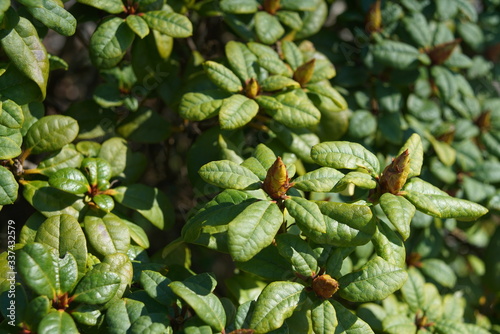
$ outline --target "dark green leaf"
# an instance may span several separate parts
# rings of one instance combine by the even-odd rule
[[[82,194],[87,193],[91,191],[90,186],[86,177],[83,173],[74,168],[68,167],[66,168],[60,169],[49,177],[49,184],[53,187],[64,191],[69,193],[76,194]]]
[[[78,133],[79,129],[77,121],[71,117],[59,115],[50,115],[42,118],[32,125],[29,129],[25,137],[24,146],[34,154],[48,151],[53,151],[61,148],[75,139]]]
[[[113,254],[119,252],[126,253],[130,244],[130,234],[126,224],[114,214],[108,213],[106,214],[89,214],[85,216],[84,222],[84,226],[88,241],[93,248],[99,253],[103,255]]]
[[[47,314],[40,322],[37,332],[41,334],[63,333],[68,334],[75,334],[79,333],[79,332],[71,316],[63,310],[55,310]]]
[[[0,205],[4,205],[13,204],[17,198],[19,186],[13,174],[9,170],[2,166],[0,166]]]
[[[79,3],[82,3],[105,11],[112,14],[117,14],[123,12],[125,8],[121,0],[78,0]]]
[[[183,38],[191,36],[193,28],[190,20],[186,16],[173,12],[167,12],[163,10],[157,11],[149,11],[145,13],[141,16],[147,23],[151,29],[155,29],[162,33],[175,38]]]
[[[121,280],[119,275],[113,272],[103,272],[95,270],[92,270],[85,275],[80,281],[73,292],[73,296],[75,301],[93,305],[96,304],[102,304],[111,299],[119,288]]]

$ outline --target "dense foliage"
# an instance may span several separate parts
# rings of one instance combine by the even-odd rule
[[[41,0],[0,1],[0,208],[2,236],[0,289],[1,333],[24,333],[348,333],[500,333],[500,232],[498,216],[500,209],[500,0],[435,0],[333,1],[317,0]]]

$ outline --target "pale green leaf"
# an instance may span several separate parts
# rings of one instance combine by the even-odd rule
[[[416,210],[414,206],[407,200],[403,197],[394,195],[390,193],[384,193],[380,198],[380,205],[382,209],[390,221],[399,233],[403,238],[404,241],[409,237],[410,233],[410,224],[412,219],[415,214]]]
[[[328,167],[323,167],[307,173],[294,179],[294,187],[300,190],[305,191],[326,192],[330,192],[335,186],[340,179],[344,177],[344,174],[335,169]]]
[[[222,104],[219,111],[219,117],[221,128],[230,130],[234,129],[239,128],[250,122],[256,115],[259,109],[259,105],[254,101],[244,96],[245,95],[235,94],[228,98],[223,100]]]
[[[409,178],[420,175],[421,170],[423,162],[423,148],[421,140],[419,134],[413,134],[405,143],[399,152],[397,156],[401,154],[407,149],[408,149],[410,160],[410,171],[407,178]]]
[[[234,93],[239,92],[243,89],[240,79],[229,69],[225,66],[217,63],[213,61],[207,61],[203,63],[204,69],[210,80],[214,83],[219,87],[229,92]]]
[[[60,34],[67,36],[72,36],[75,32],[77,23],[75,17],[72,15],[55,1],[53,0],[43,0],[38,2],[37,6],[27,6],[28,11],[38,20],[48,27],[52,29]]]
[[[149,26],[147,24],[145,20],[141,17],[137,15],[130,15],[126,17],[126,22],[130,29],[141,38],[143,38],[147,36],[150,32]]]
[[[203,93],[191,92],[190,93],[184,94],[180,103],[179,108],[179,112],[182,117],[189,120],[196,121],[200,121],[214,116],[218,113],[221,106],[223,102],[224,95],[219,94],[215,93],[212,94],[208,92]]]
[[[234,41],[230,41],[225,45],[225,50],[226,56],[230,66],[234,72],[242,81],[246,81],[252,78],[257,78],[256,69],[255,70],[257,57],[242,43]],[[233,2],[232,0],[225,2]]]
[[[24,145],[27,149],[30,149],[32,153],[39,153],[49,151],[53,151],[61,148],[75,139],[78,134],[79,129],[78,122],[74,119],[70,117],[61,115],[50,115],[42,118],[32,125],[25,136]]]
[[[248,169],[233,162],[225,160],[227,161],[213,161],[201,167],[199,171],[200,176],[207,182],[222,188],[238,189],[242,190],[247,189],[256,189],[260,187],[260,181],[258,177]]]
[[[337,319],[335,308],[329,300],[318,300],[314,305],[311,314],[312,326],[315,334],[334,334],[339,321]]]
[[[282,26],[277,17],[270,14],[265,11],[259,11],[254,15],[255,23],[255,29],[257,36],[262,43],[269,44],[273,44],[286,32]]]
[[[293,196],[286,200],[285,201],[285,206],[292,217],[294,217],[297,224],[302,231],[307,235],[314,233],[326,233],[326,226],[325,221],[321,212],[317,204],[306,199],[299,197]]]

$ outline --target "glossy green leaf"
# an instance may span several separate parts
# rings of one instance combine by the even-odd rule
[[[281,90],[287,88],[299,88],[300,84],[291,78],[280,75],[273,75],[266,78],[266,79],[262,81],[261,86],[264,91],[269,91],[269,92]]]
[[[281,104],[281,109],[268,109],[267,112],[276,120],[290,127],[296,128],[313,126],[319,122],[321,115],[319,111],[302,93],[302,91],[290,91],[275,96],[276,100]]]
[[[403,189],[404,191],[408,191],[415,192],[428,195],[440,195],[447,196],[448,194],[437,187],[419,178],[414,177],[406,183]]]
[[[223,65],[212,61],[207,61],[203,63],[203,67],[210,80],[218,86],[228,92],[233,93],[240,92],[243,88],[240,80],[230,69]]]
[[[0,166],[0,205],[4,205],[13,204],[17,198],[19,186],[13,174],[9,170],[2,166]]]
[[[157,272],[149,270],[143,270],[140,275],[140,280],[141,284],[150,297],[162,304],[168,306],[175,301],[175,297],[173,292],[169,286],[171,280]]]
[[[24,142],[25,148],[30,149],[32,153],[38,153],[57,150],[70,143],[76,138],[79,130],[78,122],[71,117],[59,115],[50,115],[42,118],[32,125],[27,132]]]
[[[67,11],[54,0],[43,0],[40,2],[38,2],[37,6],[31,6],[27,4],[27,9],[33,16],[35,18],[41,22],[46,26],[54,30],[60,34],[67,36],[72,36],[75,32],[77,23],[75,18]],[[26,1],[20,1],[23,3]]]
[[[98,208],[106,212],[110,212],[114,207],[114,201],[112,197],[108,195],[104,194],[101,194],[94,196],[92,200],[96,204]]]
[[[375,248],[376,254],[388,262],[398,267],[402,268],[405,266],[406,258],[406,250],[403,242],[399,236],[388,226],[383,222],[379,221],[377,225],[377,230],[373,237],[372,242]]]
[[[307,173],[293,180],[294,182],[294,187],[300,190],[305,191],[326,192],[330,192],[334,188],[338,181],[344,177],[344,174],[340,172],[335,169],[328,167],[322,167]]]
[[[114,294],[108,302],[107,306],[114,301],[122,297],[124,293],[130,286],[132,282],[133,276],[133,267],[131,261],[128,256],[124,253],[113,253],[105,256],[101,263],[95,264],[92,271],[97,271],[103,273],[114,273],[118,275],[120,279],[120,283],[118,288]]]
[[[136,300],[127,298],[123,298],[115,301],[111,304],[107,310],[105,319],[109,330],[111,334],[115,334],[124,333],[130,328],[131,324],[137,320],[140,316],[148,313],[144,303]]]
[[[49,184],[53,187],[64,191],[69,193],[76,194],[82,194],[90,192],[90,186],[86,177],[83,173],[74,168],[68,167],[59,170],[53,174],[49,178]]]
[[[359,318],[349,310],[345,308],[342,304],[332,300],[331,303],[335,308],[336,314],[338,320],[338,324],[335,330],[334,334],[372,334],[374,333],[368,324]]]
[[[79,333],[79,332],[70,314],[69,314],[63,310],[56,310],[49,313],[40,321],[37,332],[41,334],[63,333],[68,334],[75,334]]]
[[[111,68],[117,65],[123,58],[127,50],[131,45],[135,36],[134,32],[129,28],[126,22],[122,18],[116,17],[112,17],[99,25],[90,40],[90,54],[93,64],[99,68]]]
[[[396,41],[384,40],[382,43],[376,44],[373,48],[373,55],[375,59],[384,65],[403,70],[413,68],[417,66],[418,62],[418,58],[420,54],[418,50],[414,47],[408,44]]]
[[[439,207],[433,203],[430,198],[426,195],[417,192],[409,191],[405,191],[403,196],[416,207],[417,210],[435,217],[441,217],[441,213]]]
[[[105,160],[101,158],[85,158],[81,164],[81,170],[85,171],[86,177],[92,186],[99,185],[104,181],[108,181],[111,176],[111,167],[109,163]]]
[[[147,36],[150,32],[149,26],[148,25],[146,21],[141,17],[137,15],[130,15],[126,17],[126,22],[130,29],[141,38],[143,38]]]
[[[235,218],[228,224],[228,236],[229,252],[234,260],[242,262],[250,260],[256,254],[266,247],[270,245],[283,222],[283,216],[277,205],[271,201],[259,201],[250,205],[246,208]]]
[[[59,289],[60,285],[58,269],[58,255],[53,247],[39,243],[31,243],[24,246],[19,252],[16,259],[17,263],[17,269],[27,286],[31,288],[37,295],[44,295],[51,299],[55,298],[56,294]]]
[[[147,23],[151,29],[155,29],[162,33],[175,38],[185,38],[191,36],[193,30],[191,21],[185,16],[174,12],[167,12],[163,10],[159,10],[157,11],[149,11],[145,13],[141,16]]]
[[[247,189],[258,189],[260,186],[260,179],[248,169],[235,163],[225,160],[227,161],[213,161],[201,167],[199,171],[200,176],[207,182],[222,188],[238,189],[242,190]]]
[[[79,282],[74,291],[73,296],[75,301],[93,305],[98,304],[102,304],[111,299],[119,288],[121,280],[119,274],[112,272],[103,272],[95,270],[92,270],[85,275]]]
[[[437,206],[441,218],[455,218],[459,220],[469,221],[473,221],[486,214],[488,211],[486,208],[478,204],[469,201],[448,196],[436,195],[426,195],[436,208]]]
[[[126,253],[130,244],[130,233],[125,223],[113,214],[110,213],[106,214],[89,214],[84,217],[84,227],[89,244],[100,254],[104,255],[113,254],[119,252]]]
[[[242,81],[246,81],[252,78],[257,78],[256,69],[256,63],[257,57],[242,43],[234,41],[229,41],[225,47],[226,56],[230,66],[234,72]],[[226,1],[226,3],[232,3],[235,1]],[[222,1],[221,4],[222,7]]]
[[[220,125],[222,129],[230,130],[239,128],[250,122],[257,114],[259,109],[259,105],[254,101],[244,96],[245,95],[235,94],[228,98],[224,99],[219,111],[219,115]]]
[[[298,236],[289,234],[279,234],[276,238],[277,247],[279,252],[287,261],[291,263],[294,271],[306,277],[314,277],[318,272],[318,264],[315,253],[309,244]]]
[[[325,142],[314,146],[311,150],[311,156],[314,161],[320,165],[340,169],[363,169],[368,171],[373,176],[377,176],[380,169],[380,165],[378,160],[375,155],[366,149],[361,145],[356,143],[341,141],[335,142]]]
[[[0,136],[0,158],[3,159],[9,159],[14,158],[18,156],[22,153],[22,151],[19,144],[17,143],[12,139],[8,137],[6,137]]]
[[[124,171],[127,165],[127,161],[131,158],[130,152],[127,146],[127,142],[122,138],[117,137],[113,137],[103,142],[101,147],[99,151],[98,157],[103,159],[107,161],[110,165],[111,169],[111,177],[119,175]]]
[[[78,0],[79,3],[82,3],[105,11],[112,14],[117,14],[123,12],[125,8],[121,0]]]
[[[274,44],[285,32],[285,31],[278,19],[278,18],[270,14],[265,11],[259,11],[254,15],[255,23],[255,29],[258,39],[262,42],[266,44]]]
[[[95,305],[80,304],[72,310],[71,315],[76,322],[83,325],[92,326],[96,326],[101,318],[102,314],[99,306]]]
[[[41,174],[49,176],[57,171],[61,169],[70,167],[74,168],[78,168],[81,164],[83,158],[82,154],[73,148],[72,146],[66,145],[59,151],[53,155],[41,161],[37,168]]]
[[[48,314],[51,307],[51,301],[45,296],[39,296],[32,299],[29,303],[26,309],[25,314],[23,321],[24,322],[33,328],[37,328],[41,320]]]
[[[380,205],[382,209],[392,224],[403,238],[405,240],[409,237],[410,233],[410,224],[412,219],[415,214],[416,210],[415,206],[403,197],[394,195],[390,193],[384,193],[380,198]]]
[[[136,321],[132,325],[128,332],[132,334],[149,333],[170,333],[166,326],[164,322],[167,322],[163,315],[153,314],[149,314],[151,315],[146,315],[142,316]]]
[[[427,276],[430,277],[443,286],[450,288],[454,287],[457,279],[455,272],[453,270],[447,263],[440,259],[426,259],[422,261],[421,271]]]
[[[77,262],[74,256],[70,253],[66,253],[63,258],[58,258],[58,260],[60,287],[59,292],[64,293],[72,291],[75,286],[77,282],[79,277],[78,266]]]
[[[401,289],[401,292],[405,301],[406,301],[411,310],[415,312],[419,310],[424,310],[428,302],[425,295],[424,290],[425,281],[421,273],[415,267],[410,267],[408,270],[408,279]]]
[[[223,307],[219,299],[202,285],[194,281],[188,281],[182,282],[176,281],[169,284],[169,286],[173,292],[191,306],[196,313],[202,320],[216,331],[220,331],[225,327],[226,319],[226,315]]]
[[[1,106],[2,112],[0,112],[0,125],[13,129],[21,128],[23,124],[24,120],[24,116],[23,112],[21,108],[18,104],[11,100],[5,100],[1,102]]]
[[[211,94],[207,92],[203,93],[191,92],[183,95],[179,108],[179,112],[182,117],[188,119],[188,120],[199,121],[215,116],[218,112],[223,102],[223,96],[217,96],[222,94],[215,93]]]
[[[4,51],[18,69],[28,78],[36,83],[40,90],[43,97],[45,97],[49,68],[49,62],[46,50],[39,38],[36,30],[32,23],[24,17],[20,17],[17,25],[6,34],[0,41]]]
[[[286,319],[290,317],[296,308],[305,301],[306,295],[303,284],[291,282],[278,282],[271,282],[262,292],[257,301],[250,323],[250,328],[255,330],[258,333],[266,333],[281,327]]]
[[[306,200],[308,199],[293,196],[286,200],[285,201],[285,206],[291,216],[294,217],[297,224],[302,231],[307,235],[314,233],[326,233],[326,226],[325,221],[321,212],[316,203]]]
[[[338,324],[336,312],[334,307],[329,300],[319,300],[315,302],[311,312],[311,318],[312,322],[313,330],[315,334],[327,334],[336,333],[335,330]]]
[[[340,295],[344,298],[351,301],[362,302],[377,300],[381,300],[402,287],[408,277],[405,270],[390,263],[380,257],[376,257],[371,260],[359,270],[344,276],[339,279],[339,284],[341,288]]]
[[[238,14],[249,14],[254,13],[258,10],[259,4],[256,0],[221,0],[219,5],[224,12]]]
[[[58,251],[59,257],[63,257],[66,253],[71,253],[77,262],[79,274],[82,275],[85,273],[87,264],[87,248],[86,239],[78,220],[71,216],[67,215],[58,215],[46,219],[39,227],[36,234],[35,241],[52,247]]]

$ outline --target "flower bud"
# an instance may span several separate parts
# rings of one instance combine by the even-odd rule
[[[410,171],[410,158],[408,148],[400,155],[391,161],[393,162],[385,168],[379,181],[381,187],[382,193],[388,192],[397,195],[406,182],[408,175]]]
[[[258,95],[260,88],[258,82],[253,78],[252,78],[246,83],[245,90],[245,95],[249,98],[253,99],[254,98]]]
[[[263,188],[269,196],[275,200],[286,199],[286,193],[293,185],[293,183],[289,183],[288,173],[285,166],[280,157],[279,156],[269,169],[263,184]]]
[[[280,0],[264,0],[263,7],[265,11],[272,15],[273,15],[277,12],[280,7]]]
[[[312,284],[312,288],[316,295],[322,298],[327,299],[331,298],[338,290],[339,286],[338,282],[329,275],[325,274],[317,277],[313,280]]]
[[[381,2],[382,1],[378,0],[376,2],[372,4],[367,14],[366,19],[366,23],[365,28],[368,33],[371,33],[376,32],[380,30],[382,21],[381,8],[380,9]]]
[[[293,76],[293,79],[299,83],[302,87],[310,81],[312,77],[314,72],[315,62],[315,58],[313,58],[296,69]]]
[[[437,45],[430,49],[427,53],[433,64],[438,65],[439,65],[445,62],[451,55],[455,48],[461,41],[461,39],[455,39],[455,40]]]

